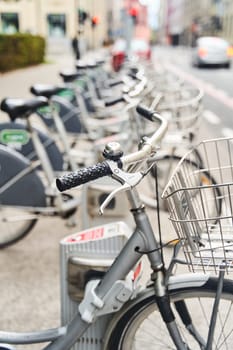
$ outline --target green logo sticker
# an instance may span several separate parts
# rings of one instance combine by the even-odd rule
[[[75,94],[74,91],[70,90],[72,89],[67,89],[65,90],[64,90],[58,93],[59,96],[66,98],[70,101],[74,98]]]
[[[27,144],[29,140],[29,136],[26,130],[14,129],[5,129],[0,132],[0,142],[8,145],[11,144],[18,145],[16,144],[23,145]]]
[[[85,88],[87,84],[86,83],[85,79],[79,79],[75,81],[75,84],[79,87],[83,89]]]
[[[38,113],[45,114],[51,114],[52,112],[52,110],[50,106],[46,106],[42,107],[41,106],[38,110],[37,108]]]

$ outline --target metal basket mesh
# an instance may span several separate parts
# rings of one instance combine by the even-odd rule
[[[193,127],[196,123],[202,111],[202,107],[203,93],[200,89],[191,86],[183,85],[178,90],[167,92],[164,94],[159,103],[156,107],[160,114],[164,115],[169,121],[169,130],[186,130]],[[167,101],[167,95],[171,97]]]
[[[162,197],[167,201],[170,214],[170,218],[177,233],[181,241],[185,258],[189,266],[192,271],[198,270],[218,272],[222,267],[229,273],[233,266],[233,159],[233,138],[225,138],[205,141],[201,143],[191,151],[186,154],[177,167],[163,193]]]
[[[203,106],[202,102],[203,98],[203,92],[195,87],[185,85],[180,87],[180,89],[175,93],[179,93],[177,97],[175,94],[174,101],[168,101],[161,99],[160,103],[156,106],[156,110],[164,117],[168,120],[168,132],[163,141],[163,145],[178,144],[183,145],[190,144],[190,134],[194,135],[197,130],[198,130],[203,110]]]

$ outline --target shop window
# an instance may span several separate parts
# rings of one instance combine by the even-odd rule
[[[48,33],[50,37],[64,37],[66,34],[66,19],[65,14],[50,14],[47,16],[48,28]]]
[[[18,14],[16,13],[2,13],[0,14],[1,22],[1,32],[5,34],[13,34],[19,31],[19,21]]]

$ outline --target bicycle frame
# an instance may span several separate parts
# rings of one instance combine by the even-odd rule
[[[29,118],[27,121],[29,130],[35,150],[44,174],[46,178],[48,185],[45,185],[45,193],[47,193],[55,198],[54,205],[55,209],[54,212],[61,213],[66,212],[69,210],[75,209],[80,203],[80,197],[73,198],[67,202],[63,200],[62,195],[55,189],[53,185],[54,181],[54,172],[47,154],[42,143],[41,142],[35,129],[33,129],[32,125]]]
[[[35,171],[36,164],[32,165],[26,158],[14,150],[9,148],[5,146],[0,146],[1,162],[1,167],[8,170],[1,176],[0,196],[1,200],[1,206],[9,206],[11,205],[23,207],[27,207],[29,210],[33,206],[41,207],[43,211],[46,203],[43,184],[41,180]],[[24,188],[33,188],[33,197],[27,191],[26,194]]]
[[[61,194],[54,187],[54,171],[48,155],[36,129],[34,129],[32,124],[28,118],[27,122],[27,126],[38,160],[34,161],[30,161],[17,153],[13,149],[1,147],[6,150],[7,162],[8,162],[6,168],[10,171],[10,164],[15,163],[11,166],[16,169],[15,174],[9,178],[6,178],[0,189],[2,206],[19,206],[29,212],[29,219],[37,218],[40,215],[60,215],[76,208],[80,203],[80,197],[70,199],[69,201],[64,201]],[[28,187],[32,182],[33,190],[33,197],[28,193],[22,192],[22,183],[27,182]],[[40,167],[42,168],[42,174],[46,179],[41,179],[35,171]],[[53,205],[49,205],[48,198],[54,198]]]
[[[12,344],[28,344],[46,342],[52,342],[44,349],[51,350],[60,350],[69,349],[86,330],[92,324],[97,320],[98,316],[103,316],[111,312],[122,311],[122,307],[130,298],[135,290],[129,289],[129,285],[125,282],[125,277],[140,259],[142,255],[135,249],[140,246],[140,250],[149,251],[148,257],[153,272],[154,270],[153,279],[154,287],[140,292],[140,298],[153,294],[158,298],[163,298],[166,294],[168,289],[176,288],[177,284],[182,285],[203,285],[207,280],[209,275],[198,274],[194,277],[189,275],[177,276],[171,276],[166,284],[163,267],[157,241],[156,240],[153,231],[143,207],[140,203],[136,190],[129,191],[129,198],[133,206],[132,210],[137,227],[124,247],[119,255],[101,281],[97,280],[91,281],[87,284],[85,297],[79,306],[79,310],[71,323],[65,326],[44,331],[25,333],[0,332],[0,342],[6,342]],[[118,297],[120,289],[116,288],[119,281],[121,282],[125,293],[129,292],[122,302],[114,304],[114,310],[110,308],[109,301],[113,301],[113,296]],[[175,322],[169,322],[169,330],[177,340],[177,349],[184,349],[184,345],[176,329]],[[114,316],[109,328],[114,326],[115,319]],[[135,303],[139,299],[135,298],[131,303]]]
[[[162,249],[159,245],[143,205],[141,201],[135,186],[142,180],[143,174],[139,172],[135,173],[129,171],[140,169],[139,159],[144,163],[154,152],[154,144],[158,142],[166,131],[167,123],[155,113],[152,116],[150,110],[147,114],[151,120],[158,119],[161,124],[161,128],[155,132],[151,138],[146,140],[139,151],[123,157],[113,160],[109,160],[102,164],[102,169],[98,166],[88,169],[88,172],[96,170],[97,175],[99,175],[100,170],[106,169],[106,163],[108,167],[105,175],[112,175],[122,186],[120,189],[127,191],[127,196],[131,205],[131,211],[133,215],[136,226],[136,228],[111,266],[102,279],[89,280],[86,285],[84,298],[78,306],[77,313],[69,324],[62,327],[45,331],[39,332],[19,334],[4,332],[0,332],[0,341],[9,342],[13,344],[26,344],[51,341],[49,345],[43,348],[49,350],[59,350],[70,349],[88,328],[92,324],[101,316],[116,312],[121,309],[127,301],[136,296],[132,283],[130,284],[126,277],[140,259],[143,254],[147,254],[152,271],[151,278],[153,285],[153,293],[160,313],[167,327],[169,333],[177,349],[182,350],[187,349],[176,324],[174,316],[170,306],[168,288],[172,288],[173,283],[186,284],[186,278],[179,276],[177,281],[175,277],[169,278],[172,272],[171,267],[166,271],[160,251]],[[213,308],[210,331],[208,336],[207,349],[211,349],[213,335],[215,324],[214,314],[215,314],[221,294],[221,284],[224,273],[219,280],[219,287],[216,294],[216,302]],[[197,277],[188,277],[187,283],[192,284],[201,285],[207,281],[208,275],[200,275]],[[58,187],[61,191],[76,185],[75,181],[70,185],[71,176],[67,176],[60,184]],[[126,172],[122,171],[119,165],[119,159],[121,159],[121,164],[124,166],[134,163]],[[107,198],[100,208],[101,212],[111,198],[111,195]],[[90,181],[89,173],[84,182],[80,181],[80,184]],[[116,155],[119,150],[115,147]],[[85,177],[82,172],[82,181]],[[117,288],[120,283],[121,289]],[[184,307],[185,303],[181,301]]]

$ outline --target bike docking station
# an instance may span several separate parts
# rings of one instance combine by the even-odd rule
[[[132,230],[123,222],[118,221],[106,224],[75,233],[61,240],[60,245],[61,287],[61,324],[65,325],[73,319],[78,309],[84,320],[90,323],[94,321],[93,315],[99,316],[98,322],[94,322],[72,348],[72,350],[103,350],[103,338],[109,323],[114,313],[119,310],[126,301],[133,297],[136,292],[140,288],[138,283],[140,279],[142,268],[141,261],[128,275],[125,280],[117,281],[102,301],[95,293],[95,288],[118,254],[132,233]]]

